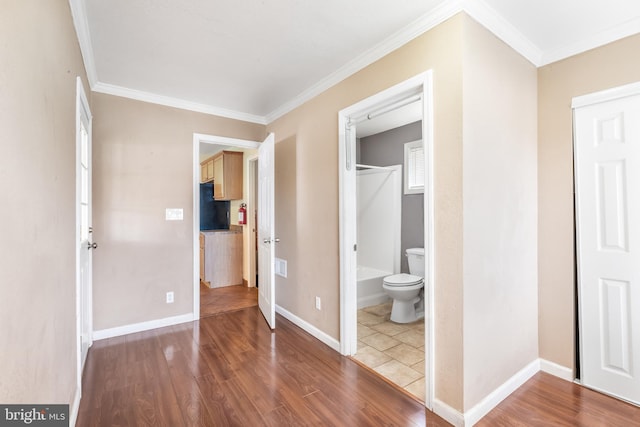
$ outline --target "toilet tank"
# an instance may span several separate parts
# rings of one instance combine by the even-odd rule
[[[409,270],[410,274],[425,278],[425,258],[424,260],[425,253],[424,248],[407,248],[406,253],[408,260]]]

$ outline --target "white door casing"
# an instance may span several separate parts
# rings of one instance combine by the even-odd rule
[[[582,383],[586,386],[640,405],[640,296],[640,84],[625,87],[636,93],[631,96],[619,96],[620,89],[574,99],[574,125],[577,247],[581,377]]]
[[[424,153],[424,163],[426,171],[424,192],[425,294],[425,407],[433,409],[434,387],[434,347],[434,298],[435,280],[433,174],[433,104],[432,71],[427,71],[361,101],[338,112],[339,176],[340,205],[339,209],[340,257],[340,352],[344,355],[355,355],[357,348],[357,273],[357,228],[355,195],[356,191],[356,151],[355,147],[357,123],[371,116],[371,112],[378,113],[408,103],[411,99],[422,100],[422,130]]]
[[[92,207],[91,174],[92,122],[91,113],[81,80],[78,76],[77,81],[76,116],[76,251],[77,256],[76,287],[77,294],[76,301],[76,307],[79,355],[78,367],[80,380],[89,349],[92,343],[92,251],[97,245],[92,242]]]
[[[275,299],[274,244],[276,243],[274,221],[274,135],[272,132],[259,147],[258,174],[258,264],[258,300],[260,309],[271,329],[275,329]]]
[[[198,320],[200,317],[200,260],[199,253],[200,249],[199,245],[200,223],[200,143],[247,149],[257,149],[262,142],[221,136],[194,133],[192,142],[193,146],[193,217],[193,296],[192,320]]]

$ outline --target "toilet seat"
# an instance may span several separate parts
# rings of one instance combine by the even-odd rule
[[[423,278],[419,276],[403,273],[388,276],[383,279],[383,284],[388,286],[405,287],[420,284],[423,282]]]

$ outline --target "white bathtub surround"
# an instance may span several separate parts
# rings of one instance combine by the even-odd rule
[[[401,238],[402,166],[375,167],[363,165],[359,165],[360,169],[357,173],[357,258],[358,262],[357,281],[357,299],[358,309],[382,303],[389,300],[382,287],[384,277],[400,272]]]
[[[393,273],[388,271],[384,271],[365,266],[357,266],[357,305],[359,309],[385,303],[389,300],[389,296],[383,291],[383,278]]]

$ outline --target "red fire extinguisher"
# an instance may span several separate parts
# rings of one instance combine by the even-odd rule
[[[242,203],[239,208],[238,215],[238,222],[240,225],[244,225],[247,223],[246,208],[246,204]]]

